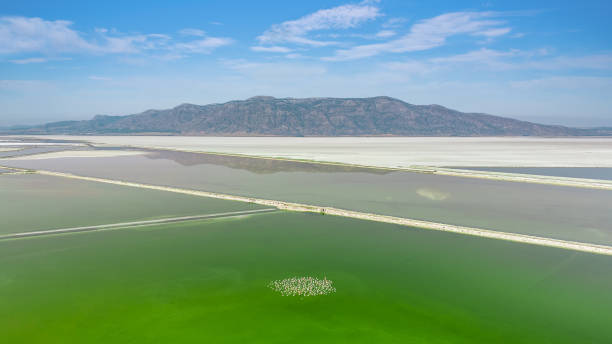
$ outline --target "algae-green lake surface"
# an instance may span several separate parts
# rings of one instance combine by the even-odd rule
[[[569,240],[612,245],[612,191],[486,180],[367,168],[361,168],[301,162],[168,151],[155,151],[146,155],[103,158],[65,158],[30,160],[3,160],[0,164],[75,173],[81,175],[187,188],[326,206],[430,221]]]
[[[144,189],[135,188],[64,178],[31,174],[0,175],[0,234],[16,233],[72,227],[110,224],[131,221],[136,221],[247,210],[265,208],[258,205]]]
[[[0,241],[0,332],[5,343],[130,343],[139,342],[184,343],[272,343],[276,342],[431,343],[611,343],[612,339],[611,257],[562,250],[315,214],[281,212],[238,218],[201,221],[127,229]],[[332,280],[338,292],[329,295],[305,298],[282,296],[267,287],[270,281],[294,276],[310,276]]]

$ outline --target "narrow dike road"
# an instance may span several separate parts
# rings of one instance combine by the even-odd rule
[[[274,208],[265,208],[267,209],[262,209],[221,213],[190,216],[179,217],[150,220],[128,222],[100,225],[67,228],[17,233],[4,235],[0,235],[0,240],[13,239],[38,236],[70,233],[94,231],[115,229],[172,223],[179,222],[199,220],[232,217],[248,215],[260,213],[274,212],[278,210]]]
[[[93,177],[82,176],[66,173],[41,170],[22,170],[30,173],[67,178],[118,185],[178,193],[206,197],[252,203],[272,207],[283,210],[327,214],[364,220],[388,223],[418,228],[448,232],[527,244],[551,247],[605,255],[612,255],[612,246],[600,245],[596,244],[561,240],[557,239],[477,228],[398,217],[333,208],[274,200],[256,198],[172,187],[137,183]],[[14,170],[20,169],[10,168]]]

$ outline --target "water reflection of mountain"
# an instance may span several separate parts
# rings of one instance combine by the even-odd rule
[[[253,173],[262,174],[270,174],[278,172],[312,172],[327,173],[348,172],[378,174],[386,174],[392,172],[387,170],[372,168],[346,166],[294,161],[285,161],[272,159],[244,157],[202,153],[197,153],[159,150],[143,155],[150,159],[164,159],[171,160],[185,166],[191,166],[205,164],[219,165],[235,169],[247,170]]]

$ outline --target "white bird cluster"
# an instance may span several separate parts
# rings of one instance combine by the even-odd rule
[[[268,286],[275,291],[279,292],[284,296],[312,296],[325,295],[336,292],[336,290],[332,285],[332,281],[325,279],[321,280],[313,277],[293,277],[289,278],[270,282]]]

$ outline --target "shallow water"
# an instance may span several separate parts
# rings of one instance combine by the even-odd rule
[[[257,205],[150,190],[125,187],[108,184],[30,174],[24,175],[0,175],[0,234],[4,234],[118,223],[122,222],[207,214],[264,208]]]
[[[612,192],[608,191],[546,185],[506,182],[405,172],[247,158],[229,157],[192,153],[162,151],[144,156],[101,158],[65,158],[30,161],[0,161],[0,164],[74,173],[80,175],[187,188],[326,206],[460,225],[594,243],[612,244]]]
[[[83,343],[154,342],[191,343],[243,342],[374,343],[612,343],[612,300],[609,296],[612,280],[609,272],[612,258],[554,249],[314,214],[278,213],[252,216],[247,219],[216,220],[0,242],[0,329],[4,341],[35,343],[70,342]],[[310,276],[332,280],[337,293],[318,297],[283,297],[267,287],[268,282],[294,276]]]
[[[24,148],[18,150],[10,151],[0,151],[0,158],[6,158],[22,156],[36,154],[52,152],[68,150],[73,150],[75,147],[59,146],[43,146],[39,147]]]

